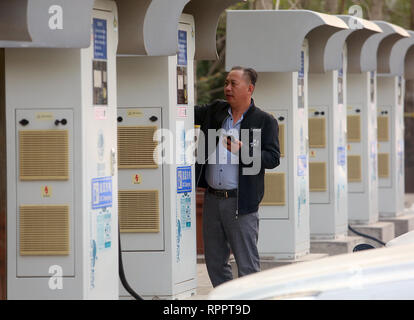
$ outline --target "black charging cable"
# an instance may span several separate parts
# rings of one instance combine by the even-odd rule
[[[357,231],[354,229],[349,225],[348,226],[349,230],[358,235],[362,237],[367,238],[376,242],[382,245],[382,246],[386,246],[386,244],[382,241],[376,238],[369,235],[365,234],[362,233]]]
[[[122,284],[125,289],[131,296],[137,300],[145,300],[133,290],[129,284],[125,276],[125,274],[123,266],[122,256],[121,243],[120,230],[119,230],[118,234],[119,252],[119,276]]]

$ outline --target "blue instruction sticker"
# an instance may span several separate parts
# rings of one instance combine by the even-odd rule
[[[346,164],[346,151],[345,147],[342,146],[337,148],[337,157],[338,157],[337,161],[339,166],[345,166]]]
[[[107,210],[100,212],[97,216],[97,248],[100,252],[100,250],[110,249],[111,247],[111,212],[108,210]]]
[[[91,196],[92,202],[92,209],[96,209],[100,208],[111,207],[112,205],[112,177],[104,177],[92,179],[91,188],[92,198]]]
[[[191,198],[190,194],[186,193],[186,194],[181,195],[180,201],[181,221],[181,228],[183,229],[187,229],[191,228]]]
[[[188,166],[184,167],[178,167],[177,170],[177,193],[187,193],[192,191],[192,181],[191,166]]]
[[[307,162],[307,156],[305,155],[299,155],[297,159],[297,176],[306,176]]]
[[[94,59],[99,59],[106,60],[107,58],[107,24],[106,20],[102,19],[98,19],[94,18],[93,21],[93,33],[94,55]]]
[[[187,66],[187,32],[182,30],[179,30],[178,33],[178,47],[177,62],[178,66]]]

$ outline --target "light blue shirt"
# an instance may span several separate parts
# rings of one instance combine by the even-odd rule
[[[206,180],[209,186],[215,189],[224,190],[238,189],[239,171],[239,159],[238,154],[234,154],[227,150],[223,143],[224,136],[222,134],[214,152],[210,157],[206,169]],[[243,119],[246,112],[242,116],[234,125],[233,122],[233,117],[230,106],[228,110],[229,115],[225,120],[222,127],[227,135],[230,135],[239,140],[241,122]],[[214,165],[214,159],[216,160]]]

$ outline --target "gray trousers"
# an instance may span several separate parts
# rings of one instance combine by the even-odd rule
[[[259,226],[258,212],[240,215],[240,213],[236,219],[237,198],[235,197],[224,199],[217,197],[206,190],[204,199],[203,220],[203,230],[204,250],[206,265],[213,288],[225,282],[233,279],[231,266],[229,262],[230,250],[232,251],[237,264],[239,277],[260,271],[260,264],[257,246]]]

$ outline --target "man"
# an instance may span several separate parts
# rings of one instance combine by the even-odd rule
[[[224,91],[227,101],[218,100],[208,105],[195,107],[195,124],[200,126],[200,134],[204,134],[205,141],[211,141],[212,134],[221,129],[226,133],[215,140],[215,151],[213,142],[213,151],[205,144],[205,156],[196,166],[196,180],[199,187],[207,188],[204,201],[203,220],[203,237],[206,264],[210,279],[214,287],[232,279],[232,271],[229,263],[230,249],[233,253],[237,264],[239,277],[252,273],[260,271],[260,265],[257,247],[259,223],[258,208],[264,194],[264,169],[272,169],[279,165],[280,153],[278,135],[278,125],[275,118],[255,106],[252,96],[257,78],[257,72],[251,68],[234,67],[228,74],[225,82]],[[256,156],[253,161],[259,161],[259,171],[253,174],[247,170],[252,168],[252,163],[244,163],[243,155],[254,155],[256,151]],[[242,139],[247,136],[248,140]]]

